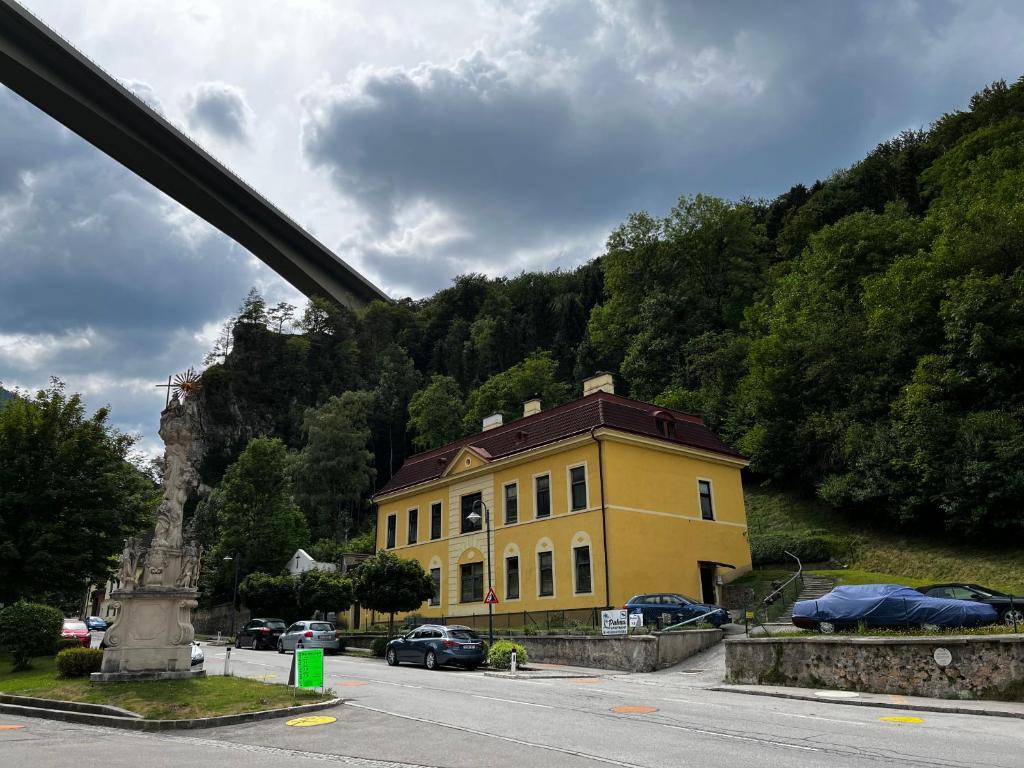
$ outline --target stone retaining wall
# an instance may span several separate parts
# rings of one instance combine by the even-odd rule
[[[528,652],[530,662],[549,663],[633,672],[648,672],[673,665],[719,642],[723,634],[721,629],[704,629],[631,636],[528,636],[511,638],[516,642],[522,644]]]
[[[725,643],[727,680],[732,683],[818,687],[953,699],[998,698],[1010,687],[1024,685],[1024,634],[1009,635],[908,637],[810,636],[730,639]]]

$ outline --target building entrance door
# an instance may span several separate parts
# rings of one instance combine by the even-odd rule
[[[702,601],[707,604],[717,604],[717,598],[715,586],[715,579],[716,565],[712,564],[703,564],[699,566],[702,596]]]

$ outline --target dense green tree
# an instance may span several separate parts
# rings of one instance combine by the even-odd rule
[[[409,402],[419,385],[420,377],[413,361],[404,349],[393,344],[383,350],[379,363],[380,372],[377,386],[374,390],[375,402],[374,410],[380,433],[384,432],[384,439],[379,441],[382,448],[386,447],[386,474],[390,477],[405,458],[407,451],[406,429]]]
[[[465,405],[458,383],[450,376],[434,375],[425,387],[414,394],[410,401],[408,409],[409,415],[408,429],[413,435],[412,442],[419,450],[428,450],[445,444],[458,438],[462,433]]]
[[[388,551],[381,551],[361,563],[355,571],[353,580],[354,596],[363,608],[389,614],[389,637],[393,636],[394,613],[417,610],[433,593],[433,582],[418,561],[403,559]]]
[[[154,484],[128,461],[136,438],[120,433],[108,424],[109,410],[103,407],[88,417],[79,394],[67,394],[63,383],[53,378],[50,386],[32,396],[12,397],[0,412],[0,603],[10,603],[20,598],[39,600],[77,611],[85,583],[106,581],[126,537],[136,534],[150,523],[160,493]]]
[[[277,438],[256,438],[249,443],[238,459],[227,471],[220,485],[213,494],[218,508],[219,538],[211,561],[220,569],[222,584],[228,584],[235,563],[223,563],[226,556],[238,557],[238,568],[243,577],[257,571],[272,573],[280,571],[293,553],[309,540],[307,523],[293,496],[288,470],[288,455],[284,444]]]
[[[370,432],[367,423],[374,399],[373,393],[350,391],[329,400],[319,408],[307,410],[303,420],[304,447],[293,457],[291,467],[296,499],[308,518],[314,536],[338,539],[346,537],[354,516],[372,485],[375,474],[372,464],[373,456],[368,447]]]
[[[248,574],[239,585],[239,593],[245,605],[253,616],[280,618],[287,622],[295,621],[302,617],[302,613],[298,610],[294,577],[284,574],[276,576],[260,571]]]
[[[556,379],[557,364],[548,352],[537,351],[519,363],[502,372],[491,377],[469,395],[466,402],[466,413],[463,419],[463,431],[468,434],[480,431],[483,418],[499,412],[506,422],[522,417],[522,403],[533,397],[540,397],[545,408],[567,402],[570,397],[570,387]]]
[[[341,614],[351,606],[353,598],[353,586],[351,580],[335,571],[314,569],[301,573],[295,580],[295,599],[301,616],[312,618],[318,611],[325,619],[329,613]]]

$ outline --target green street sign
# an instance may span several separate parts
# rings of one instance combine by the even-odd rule
[[[314,688],[323,687],[324,683],[323,660],[323,649],[297,649],[295,653],[296,675],[296,688]]]

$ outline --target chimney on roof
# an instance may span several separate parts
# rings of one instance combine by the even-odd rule
[[[541,412],[541,401],[539,397],[533,397],[524,402],[523,415],[525,417]]]
[[[503,416],[499,413],[495,413],[483,419],[482,426],[483,431],[487,431],[503,425]]]
[[[605,392],[610,394],[614,394],[614,382],[612,374],[605,372],[597,372],[591,377],[585,380],[583,384],[583,396],[585,397],[598,392]]]

